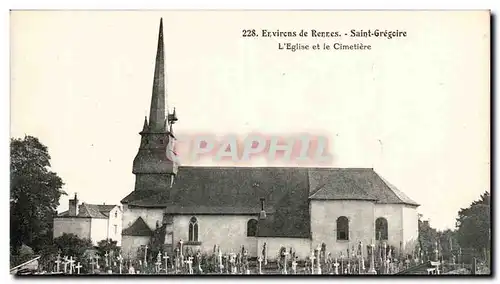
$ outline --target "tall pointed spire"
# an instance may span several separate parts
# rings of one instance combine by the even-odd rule
[[[151,131],[156,132],[163,132],[166,130],[164,120],[165,122],[165,83],[164,60],[164,53],[163,30],[163,24],[161,18],[160,22],[158,42],[155,66],[153,87],[151,104],[150,111],[149,127]]]

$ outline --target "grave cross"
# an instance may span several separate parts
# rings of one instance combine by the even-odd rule
[[[180,260],[181,266],[183,266],[183,262],[184,258],[183,253],[183,243],[182,239],[179,241],[180,245],[180,256],[181,262]]]
[[[122,264],[123,258],[121,254],[120,253],[118,257],[119,265],[119,273],[122,274]]]
[[[284,257],[284,274],[287,274],[287,256],[290,254],[286,251],[283,253]]]
[[[315,258],[314,251],[313,251],[310,257],[311,261],[311,274],[314,274],[314,262]]]
[[[296,274],[296,271],[297,263],[295,259],[292,261],[292,268],[293,274]]]
[[[165,258],[165,274],[168,274],[168,261],[169,257],[167,253],[165,251],[165,254],[163,258],[164,260]]]
[[[56,272],[60,272],[60,263],[61,265],[60,255],[58,255],[56,261],[55,260],[56,266]]]
[[[105,263],[106,267],[109,266],[108,252],[106,252],[104,256],[105,256]]]
[[[72,256],[71,256],[69,261],[70,267],[69,275],[70,274],[72,274],[74,266],[74,262],[76,261],[74,261]]]
[[[64,274],[68,273],[67,272],[67,265],[70,263],[68,262],[69,260],[66,255],[64,258],[64,264],[63,262],[64,268],[63,266],[64,271]]]
[[[375,266],[374,261],[375,255],[375,244],[372,242],[370,246],[371,247],[370,264],[370,268],[368,272],[370,274],[376,274]]]
[[[341,260],[340,264],[341,268],[340,270],[342,273],[343,275],[344,273],[344,264],[343,266],[344,260],[343,262],[344,257],[343,252],[340,252],[340,260]]]
[[[193,257],[188,257],[188,260],[185,261],[186,264],[188,264],[189,272],[189,274],[193,274],[192,263],[192,261]]]
[[[80,274],[80,269],[82,266],[79,261],[75,267],[77,270],[77,274]]]
[[[259,267],[259,274],[262,274],[262,262],[263,260],[261,256],[258,257]]]
[[[317,274],[322,274],[321,267],[320,259],[321,259],[320,253],[321,249],[321,247],[319,244],[317,248],[316,247],[317,255]]]
[[[224,266],[222,260],[222,253],[220,249],[219,247],[218,256],[220,273],[222,274],[223,272]]]
[[[337,258],[335,258],[334,267],[335,271],[334,269],[334,274],[338,275],[339,273],[338,266],[339,268],[339,263],[337,262]]]
[[[144,261],[144,266],[147,266],[147,253],[148,247],[146,244],[145,246]]]

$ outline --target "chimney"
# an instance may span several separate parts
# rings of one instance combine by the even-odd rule
[[[260,198],[261,208],[260,215],[260,219],[262,220],[266,219],[266,213],[264,209],[264,204],[265,198]]]
[[[74,199],[69,199],[69,216],[77,216],[78,214],[78,202],[77,195],[75,192]]]

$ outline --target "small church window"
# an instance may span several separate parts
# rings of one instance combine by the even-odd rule
[[[116,218],[117,218],[117,214],[118,215],[116,210],[114,216]]]
[[[348,240],[349,238],[349,221],[347,217],[343,216],[342,216],[337,219],[337,240]]]
[[[388,223],[386,219],[382,217],[378,218],[377,217],[375,224],[376,230],[376,236],[375,236],[377,240],[388,240]]]
[[[189,227],[189,241],[198,241],[198,223],[196,218],[194,217],[193,216],[190,220]]]
[[[247,223],[247,236],[249,237],[253,237],[257,236],[257,229],[258,221],[255,219],[250,219]]]

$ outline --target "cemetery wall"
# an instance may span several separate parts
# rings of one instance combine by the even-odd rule
[[[307,238],[277,238],[259,237],[258,240],[258,251],[260,256],[261,254],[264,243],[266,243],[268,258],[269,260],[273,260],[277,258],[279,250],[283,245],[289,252],[291,247],[299,259],[304,259],[311,254],[312,249],[311,244],[311,240]]]
[[[366,244],[370,243],[374,236],[375,223],[374,214],[374,203],[369,201],[347,200],[311,200],[310,205],[311,219],[312,247],[314,248],[325,242],[328,251],[335,255],[339,255],[341,251],[345,253],[348,247],[351,247],[360,241]],[[337,240],[337,220],[340,216],[344,216],[348,218],[349,222],[349,240]],[[364,250],[366,255],[366,246]]]
[[[66,233],[71,233],[76,235],[81,238],[90,238],[91,226],[91,218],[71,217],[60,217],[58,218],[54,218],[53,223],[54,221],[53,236],[55,238],[59,237]]]
[[[122,256],[127,259],[136,259],[137,257],[138,250],[141,246],[146,245],[148,245],[150,237],[146,236],[130,236],[124,235],[126,236],[122,236],[122,245],[121,249],[122,253]]]
[[[240,253],[242,244],[247,249],[250,256],[257,256],[257,237],[247,237],[247,222],[254,217],[250,216],[236,215],[178,215],[174,217],[174,243],[178,243],[181,239],[186,242],[189,236],[189,223],[192,216],[196,217],[198,222],[198,240],[202,244],[193,249],[200,249],[204,252],[212,254],[214,245],[219,245],[223,252],[231,251]]]
[[[387,220],[388,228],[388,237],[387,244],[399,249],[401,240],[403,242],[403,214],[402,210],[404,205],[396,204],[375,204],[375,209],[374,221],[373,225],[375,228],[375,223],[377,218],[382,217]],[[377,241],[378,237],[375,233],[372,237]]]

